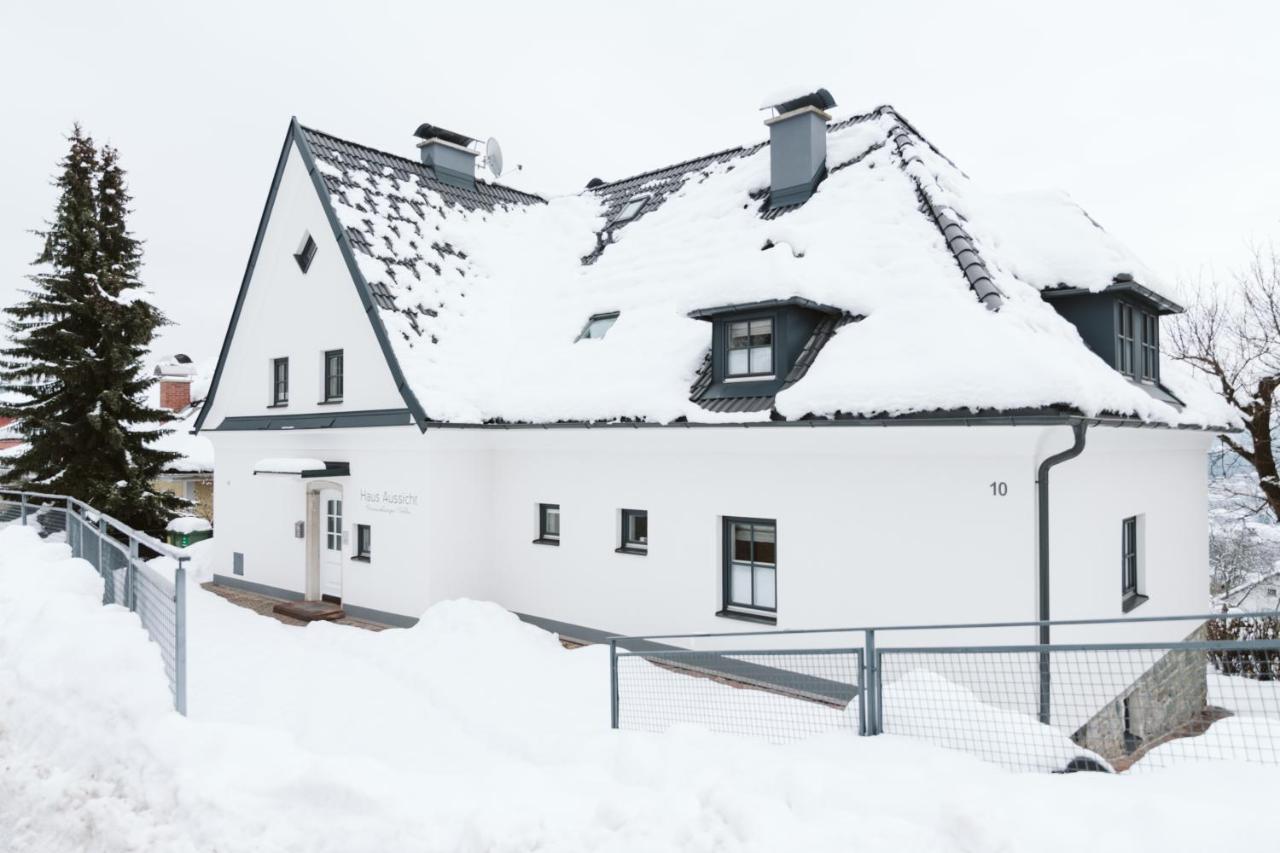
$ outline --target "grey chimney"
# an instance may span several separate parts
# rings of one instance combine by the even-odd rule
[[[421,162],[430,169],[439,182],[466,189],[474,189],[476,185],[475,168],[476,151],[469,147],[475,140],[462,134],[425,123],[417,128],[414,135],[423,141],[418,143]]]
[[[826,171],[826,126],[831,117],[826,111],[837,104],[825,88],[820,89],[763,106],[774,109],[776,114],[764,122],[770,129],[770,149],[771,181],[769,209],[801,204],[809,198]]]

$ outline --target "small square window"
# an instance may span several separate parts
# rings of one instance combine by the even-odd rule
[[[538,506],[539,524],[539,535],[535,543],[560,545],[560,505],[541,503]]]
[[[343,398],[344,386],[344,360],[343,349],[326,351],[324,355],[324,402],[338,402]]]
[[[577,339],[600,339],[604,337],[620,315],[616,312],[610,312],[591,316]]]
[[[610,222],[610,226],[621,224],[629,221],[637,217],[642,211],[650,198],[648,194],[634,196],[630,198],[620,211],[613,218]]]
[[[366,560],[371,560],[371,526],[366,524],[358,524],[356,527],[356,550],[355,559]]]
[[[306,233],[297,251],[294,255],[295,260],[303,274],[307,273],[317,251],[317,246],[314,240],[309,233]]]
[[[648,538],[647,529],[647,511],[643,510],[623,509],[621,513],[621,544],[618,550],[629,553],[647,553]]]
[[[274,358],[272,365],[272,405],[277,406],[287,405],[288,399],[289,365],[288,358]]]

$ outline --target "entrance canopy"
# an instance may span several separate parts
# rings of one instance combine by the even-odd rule
[[[261,474],[297,476],[303,478],[335,477],[350,476],[349,462],[323,461],[315,458],[299,457],[264,458],[255,463],[253,470],[255,475]]]

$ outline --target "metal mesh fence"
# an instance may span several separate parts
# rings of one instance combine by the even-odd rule
[[[678,724],[696,724],[714,731],[755,736],[774,742],[786,742],[834,730],[861,731],[864,725],[861,682],[862,649],[711,651],[666,649],[638,652],[617,652],[615,712],[620,727],[657,732]]]
[[[912,647],[885,645],[895,629],[847,629],[843,639],[860,638],[863,648],[755,649],[748,651],[698,651],[670,647],[641,651],[615,650],[614,691],[616,727],[658,731],[679,723],[692,723],[717,731],[754,735],[779,743],[837,729],[866,734],[884,733],[918,738],[1019,771],[1058,772],[1089,770],[1137,772],[1184,763],[1227,760],[1280,764],[1280,616],[1266,615],[1189,617],[1064,623],[1059,631],[1074,640],[1097,635],[1112,642],[977,645],[971,629],[1017,627],[1024,637],[1027,623],[1003,626],[950,626],[909,628]],[[798,637],[781,632],[752,634],[752,646],[796,644]],[[1188,636],[1188,640],[1114,640],[1128,636]],[[651,647],[655,638],[619,638],[616,642]],[[717,635],[704,635],[694,643],[715,644]],[[970,645],[945,645],[960,635]]]
[[[116,604],[135,612],[151,640],[158,645],[177,711],[186,712],[185,615],[185,557],[162,543],[98,512],[82,502],[64,496],[5,492],[0,494],[0,526],[23,525],[33,528],[40,537],[50,541],[68,543],[73,555],[88,561],[103,578],[103,605]],[[166,570],[148,564],[148,559],[163,555],[170,558],[173,576],[169,577]]]

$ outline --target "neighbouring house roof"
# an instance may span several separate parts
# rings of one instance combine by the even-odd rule
[[[1236,421],[1213,393],[1167,360],[1161,378],[1186,405],[1170,405],[1123,377],[1088,349],[1073,326],[1044,301],[1040,291],[1139,288],[1176,309],[1165,283],[1062,193],[993,193],[977,186],[893,109],[886,107],[828,125],[827,175],[804,205],[768,210],[768,142],[730,149],[569,194],[547,199],[481,180],[473,190],[442,183],[420,162],[345,141],[294,123],[291,136],[315,172],[392,367],[419,419],[452,423],[676,422],[709,423],[921,415],[928,412],[1062,410],[1183,426],[1223,426]],[[710,332],[698,318],[721,306],[784,300],[827,306],[839,313],[820,323],[779,391],[766,397],[707,400]],[[576,340],[588,317],[616,310],[619,318],[603,339]],[[622,223],[613,220],[637,195],[646,197],[640,212]]]

